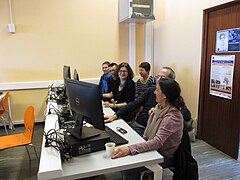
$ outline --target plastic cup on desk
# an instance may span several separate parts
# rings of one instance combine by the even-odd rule
[[[111,157],[115,149],[116,144],[113,142],[109,142],[105,144],[106,149],[106,153],[107,157]]]

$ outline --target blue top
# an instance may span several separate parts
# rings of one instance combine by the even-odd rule
[[[101,92],[103,93],[107,93],[108,91],[108,81],[110,80],[111,76],[111,74],[103,74],[101,77],[99,84],[101,88]]]

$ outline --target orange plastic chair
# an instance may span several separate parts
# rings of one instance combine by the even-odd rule
[[[9,107],[8,103],[9,95],[9,91],[8,91],[3,98],[1,102],[2,106],[2,109],[0,111],[0,115],[2,119],[2,123],[5,129],[7,136],[8,134],[6,123],[4,116],[6,115],[8,119],[9,130],[10,129],[14,130],[15,129],[10,116],[8,108]]]
[[[31,160],[31,159],[27,146],[31,146],[34,148],[35,154],[38,160],[38,156],[35,147],[32,143],[32,139],[34,130],[35,114],[35,110],[33,106],[29,106],[25,111],[24,116],[24,120],[25,132],[23,133],[9,135],[0,137],[0,150],[21,146],[25,146],[28,154],[29,160],[30,162]]]

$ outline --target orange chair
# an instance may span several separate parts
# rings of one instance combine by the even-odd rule
[[[34,130],[35,112],[35,110],[33,106],[29,106],[25,111],[24,116],[24,120],[25,132],[23,133],[9,135],[0,137],[0,150],[2,150],[19,146],[25,146],[28,154],[29,160],[30,162],[31,160],[31,159],[27,146],[31,146],[34,148],[35,154],[38,160],[38,158],[37,153],[35,147],[32,143],[32,139]]]
[[[2,109],[0,111],[0,115],[2,119],[2,123],[5,129],[7,136],[8,134],[6,123],[4,116],[5,115],[7,116],[8,120],[9,129],[15,130],[13,129],[15,129],[10,116],[8,108],[9,107],[8,103],[9,95],[9,91],[8,91],[3,98],[1,102],[2,106]]]

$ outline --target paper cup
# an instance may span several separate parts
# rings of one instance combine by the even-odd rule
[[[113,152],[114,152],[116,144],[113,142],[109,142],[105,144],[106,149],[106,153],[107,157],[111,157]]]

